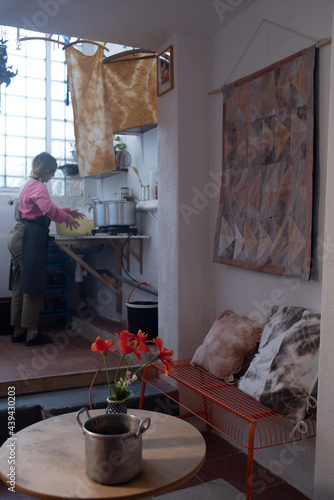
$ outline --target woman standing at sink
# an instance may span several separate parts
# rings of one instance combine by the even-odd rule
[[[38,320],[46,287],[49,225],[51,221],[63,223],[72,229],[80,225],[76,219],[81,219],[86,216],[77,210],[66,208],[59,208],[52,202],[45,184],[53,177],[57,167],[56,159],[48,153],[42,152],[33,159],[31,173],[21,189],[19,199],[16,204],[15,211],[16,224],[10,234],[8,245],[12,257],[11,278],[12,293],[11,312],[11,323],[14,327],[12,342],[25,342],[25,345],[30,346],[47,343],[51,341],[49,337],[42,334],[38,329]]]

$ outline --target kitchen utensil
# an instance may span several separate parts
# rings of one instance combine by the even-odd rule
[[[136,174],[137,176],[141,187],[143,187],[143,186],[139,173],[138,169],[135,167],[133,166],[131,167]]]
[[[78,166],[77,164],[64,164],[64,165],[57,167],[62,170],[64,176],[67,176],[76,175],[79,173]]]
[[[129,201],[122,199],[121,200],[107,201],[106,204],[107,221],[109,226],[132,226],[136,224],[136,205],[134,201]]]
[[[93,204],[93,218],[95,227],[103,227],[108,226],[106,208],[106,203],[99,200],[99,198],[92,198]]]
[[[115,162],[116,170],[124,169],[129,167],[131,164],[132,159],[130,153],[124,150],[119,150],[121,151],[115,151]]]
[[[92,480],[98,483],[112,485],[124,483],[133,479],[142,471],[142,434],[149,428],[151,420],[148,417],[143,420],[133,415],[127,414],[106,414],[91,418],[87,408],[84,407],[77,412],[77,420],[85,436],[85,450],[86,472],[87,476]],[[80,418],[80,414],[87,412],[88,419],[83,423]]]
[[[94,227],[94,221],[91,219],[80,219],[78,221],[80,225],[79,227],[70,229],[70,227],[66,227],[66,223],[55,223],[56,227],[57,233],[60,236],[66,236],[77,237],[89,235],[92,235],[92,230]]]

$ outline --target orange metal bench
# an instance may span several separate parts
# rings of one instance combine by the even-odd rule
[[[210,428],[214,428],[225,436],[241,446],[248,448],[246,484],[246,500],[251,500],[252,494],[253,462],[254,449],[261,449],[298,441],[307,437],[314,437],[316,433],[315,418],[308,419],[308,430],[305,435],[296,430],[291,436],[294,425],[283,416],[266,407],[251,397],[239,390],[237,386],[224,382],[205,371],[190,364],[190,359],[175,361],[175,369],[165,376],[163,364],[159,362],[146,367],[142,376],[142,387],[139,408],[143,408],[146,384],[148,384],[188,411],[179,417],[184,418],[190,415],[195,415],[202,419]]]

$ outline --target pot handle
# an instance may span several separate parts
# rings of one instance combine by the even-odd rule
[[[151,422],[151,421],[150,417],[146,417],[143,421],[142,419],[137,430],[135,430],[133,429],[128,435],[128,436],[123,439],[123,442],[126,443],[130,441],[138,438],[140,434],[144,433],[149,427]]]
[[[92,200],[94,204],[99,203],[101,203],[99,198],[92,198]]]
[[[150,417],[147,417],[143,420],[142,420],[139,426],[138,434],[139,436],[139,433],[143,434],[150,426],[151,421]]]
[[[88,409],[86,407],[82,407],[76,414],[76,418],[79,425],[83,430],[83,423],[80,419],[80,415],[85,412],[87,413],[88,418],[91,418]]]

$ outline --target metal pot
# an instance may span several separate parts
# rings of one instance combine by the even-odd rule
[[[111,201],[106,201],[106,209],[108,225],[113,226],[132,226],[136,224],[136,205],[134,201],[129,201],[122,199],[121,200]]]
[[[134,415],[124,414],[106,414],[91,418],[87,408],[83,408],[77,412],[77,420],[85,436],[85,449],[86,471],[87,476],[92,480],[98,483],[112,485],[124,483],[133,479],[142,471],[142,433],[148,429],[151,421],[149,417],[142,420]],[[84,412],[88,414],[89,419],[82,423],[79,416]]]
[[[106,203],[105,202],[101,202],[98,198],[92,198],[93,204],[93,216],[94,226],[97,227],[104,227],[108,226],[107,219],[106,207]]]

